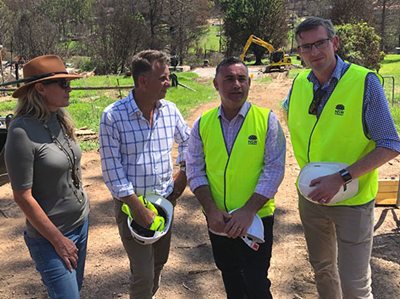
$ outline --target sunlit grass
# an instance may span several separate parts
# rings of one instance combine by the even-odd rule
[[[124,89],[122,90],[72,90],[70,96],[70,104],[67,108],[71,115],[77,128],[86,128],[98,133],[99,124],[101,115],[105,107],[125,96],[129,93],[130,89]],[[189,72],[177,73],[178,82],[194,90],[193,91],[182,86],[175,87],[171,87],[167,94],[166,99],[175,103],[180,110],[183,116],[187,117],[192,109],[205,102],[211,101],[216,98],[217,94],[212,84],[211,78],[210,80],[199,79],[197,74]],[[72,81],[72,87],[115,86],[133,86],[133,81],[131,77],[117,76],[95,76]],[[16,100],[10,97],[3,99],[0,103],[0,116],[4,116],[14,111],[16,104]],[[83,141],[81,145],[84,151],[98,148],[98,144],[96,140],[91,141]]]
[[[382,66],[379,72],[385,79],[385,92],[390,102],[396,102],[400,106],[400,54],[389,54],[385,56],[383,63],[382,61]],[[392,99],[392,94],[393,82],[391,76],[393,76],[394,80],[394,99]]]
[[[207,28],[206,34],[201,38],[198,44],[201,49],[209,51],[210,50],[215,51],[219,51],[220,45],[220,36],[221,30],[220,25],[216,24],[217,25],[209,25]]]

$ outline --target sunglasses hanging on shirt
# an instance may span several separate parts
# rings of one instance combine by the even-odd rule
[[[326,93],[327,92],[320,87],[318,89],[314,91],[314,94],[313,99],[309,107],[309,114],[313,115],[317,115],[318,108],[322,100],[325,97]]]

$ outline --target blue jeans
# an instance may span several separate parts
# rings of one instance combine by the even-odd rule
[[[25,242],[30,252],[31,257],[35,263],[37,271],[41,274],[41,278],[47,289],[49,297],[53,299],[77,299],[81,297],[79,293],[82,286],[87,248],[88,232],[88,219],[85,219],[84,223],[72,231],[71,231],[63,235],[74,242],[78,249],[78,263],[77,268],[70,272],[63,261],[58,255],[53,246],[48,240],[42,237],[31,237],[24,233]]]

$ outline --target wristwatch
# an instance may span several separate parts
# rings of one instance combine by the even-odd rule
[[[347,184],[351,182],[352,181],[352,177],[348,170],[347,169],[343,169],[339,171],[339,173],[345,184]]]

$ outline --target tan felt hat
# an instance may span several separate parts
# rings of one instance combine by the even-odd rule
[[[34,58],[28,62],[23,66],[23,78],[24,85],[20,87],[11,95],[15,98],[22,96],[26,91],[29,86],[38,82],[62,78],[77,79],[83,77],[80,75],[72,74],[68,74],[64,64],[60,57],[55,55],[42,55]]]

